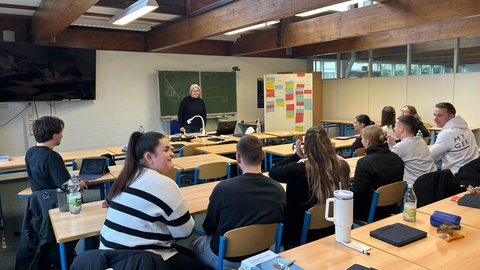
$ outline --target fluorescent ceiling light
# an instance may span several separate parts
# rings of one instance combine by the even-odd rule
[[[259,24],[247,27],[232,31],[224,33],[226,34],[224,35],[233,35],[244,32],[252,30],[261,28],[279,23],[279,21],[270,21],[266,22]]]
[[[113,24],[118,25],[123,25],[127,24],[136,19],[154,10],[159,7],[157,2],[154,0],[138,0],[138,1],[129,6],[126,10],[112,18],[112,20]]]
[[[340,12],[348,10],[348,6],[355,4],[360,4],[358,3],[363,2],[363,0],[355,0],[351,1],[348,1],[341,3],[336,4],[320,8],[297,14],[294,16],[302,17],[306,17],[310,16],[329,11],[336,11]]]

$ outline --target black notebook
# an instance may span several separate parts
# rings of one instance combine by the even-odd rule
[[[385,226],[377,229],[370,232],[370,236],[386,242],[395,246],[400,247],[415,241],[427,237],[427,232],[418,229],[399,223],[394,224]]]
[[[457,201],[458,205],[467,206],[471,207],[480,208],[480,196],[476,195],[469,194],[465,194],[461,199]]]

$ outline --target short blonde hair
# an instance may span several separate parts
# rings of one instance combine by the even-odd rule
[[[386,135],[382,129],[382,128],[376,125],[371,125],[366,127],[361,131],[361,133],[362,137],[369,141],[370,144],[378,146],[384,144],[386,137]]]
[[[198,88],[200,91],[201,94],[201,87],[197,84],[191,84],[189,92],[189,95],[191,95],[194,88]]]

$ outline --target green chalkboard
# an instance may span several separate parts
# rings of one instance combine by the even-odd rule
[[[236,112],[236,104],[237,106],[236,97],[236,72],[201,72],[201,78],[202,96],[205,102],[208,114],[215,113],[225,113]]]
[[[236,74],[233,72],[209,72],[187,71],[158,71],[158,82],[160,105],[160,113],[162,117],[171,116],[176,116],[178,112],[178,107],[183,98],[189,95],[189,88],[192,83],[196,83],[200,85],[202,89],[202,97],[205,102],[207,110],[207,114],[223,113],[236,112]]]
[[[160,110],[161,116],[175,116],[178,112],[178,108],[180,103],[184,97],[189,95],[189,88],[191,84],[195,83],[199,84],[200,80],[200,76],[199,72],[195,71],[158,71],[158,84],[159,88]]]

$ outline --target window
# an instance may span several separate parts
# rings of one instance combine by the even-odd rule
[[[372,77],[376,77],[381,76],[383,77],[388,76],[404,76],[406,73],[407,45],[401,45],[403,46],[391,47],[387,48],[373,49],[372,55],[373,55],[372,73]]]
[[[449,40],[443,40],[414,44],[411,45],[411,58],[410,75],[438,74],[451,73],[453,69],[444,68],[447,66],[453,67],[454,53],[454,48],[455,40],[451,39]]]
[[[340,53],[340,78],[360,78],[368,76],[368,51],[353,51],[355,52]]]
[[[480,50],[480,37],[470,37],[460,38],[459,54],[458,65],[458,72],[480,72],[480,58],[478,53]]]
[[[322,72],[322,78],[325,79],[335,79],[337,78],[336,69],[336,54],[330,54],[332,55],[328,55],[318,56],[318,58],[314,58],[313,63],[313,71],[316,72]]]

